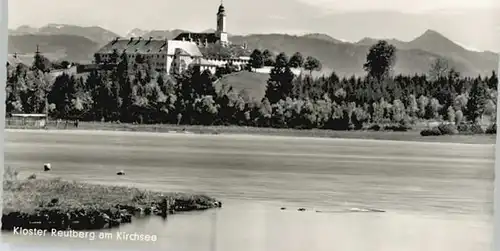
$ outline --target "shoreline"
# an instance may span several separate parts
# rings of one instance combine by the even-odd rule
[[[244,136],[249,137],[275,137],[298,138],[342,140],[350,140],[377,141],[381,140],[389,142],[406,142],[460,144],[485,145],[496,145],[496,135],[481,134],[473,135],[452,135],[430,136],[421,136],[419,130],[410,130],[405,132],[385,131],[340,131],[313,129],[309,130],[266,128],[227,126],[186,126],[164,125],[134,125],[108,124],[96,126],[94,123],[84,123],[78,128],[70,128],[66,129],[58,128],[39,129],[23,128],[13,128],[5,127],[4,132],[37,132],[60,133],[75,133],[106,134],[113,133],[117,134],[130,133],[134,133],[144,135],[194,135],[240,137]]]
[[[129,187],[94,184],[78,181],[66,181],[59,178],[35,179],[22,180],[4,180],[2,224],[1,230],[11,232],[20,228],[27,229],[56,230],[60,231],[73,230],[98,230],[114,228],[127,223],[132,223],[134,218],[157,216],[165,219],[170,215],[180,212],[200,211],[222,207],[222,203],[214,198],[203,195],[196,195],[176,193],[167,193],[155,192]]]

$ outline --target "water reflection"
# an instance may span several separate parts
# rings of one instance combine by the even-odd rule
[[[223,209],[170,216],[167,221],[159,217],[151,217],[134,220],[134,223],[120,227],[117,231],[157,234],[159,240],[155,243],[97,241],[91,242],[79,240],[47,238],[36,238],[37,247],[53,247],[53,242],[73,247],[114,248],[138,250],[187,251],[251,251],[276,250],[299,251],[309,250],[320,251],[342,250],[359,251],[398,251],[402,250],[411,251],[434,251],[451,250],[455,251],[478,250],[486,250],[490,247],[492,228],[491,217],[483,217],[440,215],[413,215],[394,213],[318,213],[311,211],[299,212],[292,207],[284,211],[275,206],[249,202],[225,205]],[[9,235],[3,237],[10,242],[26,242],[27,238]]]

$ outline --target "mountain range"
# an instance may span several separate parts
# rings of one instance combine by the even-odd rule
[[[323,72],[327,73],[333,70],[340,75],[364,74],[362,67],[370,46],[378,42],[377,38],[365,38],[355,42],[347,42],[322,33],[311,33],[303,35],[274,34],[229,35],[230,39],[235,44],[246,43],[250,49],[268,49],[276,53],[283,52],[290,55],[298,51],[305,56],[313,56],[320,60],[323,66]],[[29,54],[35,52],[37,44],[40,49],[49,59],[87,62],[91,60],[95,51],[108,42],[119,35],[113,32],[97,26],[86,27],[58,24],[50,24],[39,28],[34,28],[27,26],[21,26],[14,30],[9,30],[9,53]],[[439,57],[446,58],[451,66],[466,76],[486,75],[498,69],[498,55],[493,52],[481,52],[468,50],[434,30],[429,30],[410,41],[404,41],[396,39],[385,39],[397,48],[395,72],[404,74],[427,73],[432,62]],[[186,31],[181,29],[167,30],[152,30],[132,29],[126,37],[136,36],[172,39],[180,33]],[[213,32],[212,28],[201,32]]]

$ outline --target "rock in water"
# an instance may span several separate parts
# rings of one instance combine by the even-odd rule
[[[119,170],[121,171],[117,172],[117,175],[125,175],[125,172],[123,170]]]
[[[50,171],[51,169],[51,164],[49,163],[45,163],[44,166],[44,171]]]

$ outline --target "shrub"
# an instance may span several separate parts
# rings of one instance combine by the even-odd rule
[[[494,123],[488,127],[485,132],[487,134],[496,134],[497,128],[496,123]]]
[[[473,134],[484,134],[485,132],[485,131],[481,125],[477,124],[473,124],[471,127],[471,130]]]
[[[477,124],[472,124],[461,123],[458,127],[458,131],[462,134],[470,135],[477,134],[484,134],[485,132],[481,125]]]
[[[466,133],[470,132],[470,126],[468,124],[464,123],[459,123],[457,127],[457,128],[460,133]]]
[[[438,130],[440,131],[441,135],[455,135],[459,133],[459,132],[455,125],[451,124],[442,124],[438,126]]]
[[[392,125],[384,127],[384,130],[387,131],[406,131],[409,129],[404,126],[400,125]]]
[[[370,125],[369,130],[377,131],[380,131],[381,127],[380,125],[376,124],[375,124],[371,126]]]
[[[408,129],[412,129],[409,126],[403,123],[400,123],[396,125],[389,125],[384,127],[384,130],[389,131],[393,131],[404,132],[410,130]]]
[[[434,127],[434,128],[422,130],[420,133],[421,136],[438,136],[442,135],[442,134],[438,127]]]

